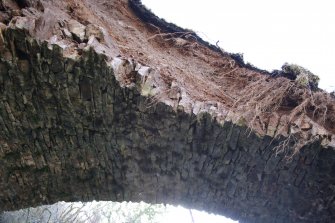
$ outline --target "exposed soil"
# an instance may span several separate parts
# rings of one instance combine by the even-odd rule
[[[178,86],[191,103],[200,102],[210,103],[215,107],[223,108],[225,119],[232,111],[234,115],[230,118],[237,122],[241,122],[262,135],[269,134],[269,127],[276,128],[271,136],[280,135],[289,136],[292,132],[292,126],[298,125],[299,131],[303,131],[303,125],[318,125],[316,129],[325,128],[324,138],[335,134],[335,100],[327,93],[319,89],[315,90],[297,85],[291,76],[281,71],[276,71],[272,73],[256,68],[249,64],[245,64],[240,56],[235,54],[230,54],[215,46],[205,42],[192,31],[183,29],[158,18],[141,6],[140,1],[117,0],[113,1],[97,0],[66,0],[62,1],[28,1],[20,6],[0,5],[0,9],[8,14],[2,18],[3,23],[10,20],[6,17],[13,17],[18,8],[26,7],[16,15],[35,16],[39,22],[31,33],[42,40],[49,40],[55,35],[69,46],[80,47],[80,41],[73,39],[66,38],[61,31],[64,22],[73,19],[84,25],[93,24],[104,28],[108,34],[110,39],[103,42],[110,50],[111,57],[131,58],[143,65],[150,67],[158,71],[165,85],[164,89],[157,98],[163,99],[172,86]],[[72,53],[71,47],[64,52]],[[306,131],[312,128],[305,127]]]

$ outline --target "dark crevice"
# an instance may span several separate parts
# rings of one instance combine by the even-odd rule
[[[31,56],[28,55],[28,54],[17,48],[16,49],[16,55],[19,60],[26,60],[30,61]]]
[[[29,1],[25,0],[16,0],[17,3],[20,8],[23,8],[30,7],[30,5]]]
[[[5,7],[2,0],[1,2],[0,0],[0,11],[5,11]]]

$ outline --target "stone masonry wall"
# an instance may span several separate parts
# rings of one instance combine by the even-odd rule
[[[178,204],[232,217],[243,222],[333,222],[335,218],[335,151],[331,148],[322,148],[317,142],[303,148],[299,154],[289,163],[281,153],[277,157],[273,149],[279,142],[269,137],[261,138],[246,129],[229,122],[220,125],[209,113],[190,114],[162,103],[151,103],[150,98],[141,96],[139,86],[121,87],[115,76],[113,69],[107,65],[104,56],[96,54],[93,50],[84,50],[78,60],[64,57],[60,47],[38,42],[21,30],[5,29],[0,44],[0,211],[11,210],[61,201],[87,201],[94,200],[131,201]],[[126,61],[121,66],[126,66]]]

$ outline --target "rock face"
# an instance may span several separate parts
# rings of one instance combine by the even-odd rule
[[[319,139],[306,144],[289,160],[284,152],[277,154],[279,148],[291,148],[290,140],[262,135],[239,122],[220,119],[219,114],[211,112],[219,107],[213,102],[194,104],[190,112],[182,103],[186,96],[182,86],[172,81],[166,99],[153,97],[160,87],[160,80],[152,69],[137,62],[132,58],[116,57],[117,47],[111,47],[103,29],[81,25],[69,29],[69,36],[73,35],[77,45],[69,50],[70,43],[59,41],[57,35],[47,41],[38,40],[29,33],[30,21],[27,17],[12,18],[11,24],[1,26],[0,49],[0,211],[10,210],[62,201],[87,201],[94,200],[131,201],[178,204],[228,216],[243,222],[333,222],[335,218],[335,151],[333,147],[322,146]],[[300,129],[311,132],[312,126],[308,123],[301,123]],[[330,141],[334,140],[332,134],[326,137]],[[85,40],[88,32],[92,34]]]

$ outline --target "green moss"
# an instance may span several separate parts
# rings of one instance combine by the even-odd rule
[[[313,89],[317,88],[320,78],[316,75],[311,72],[307,69],[301,66],[295,64],[291,64],[285,63],[282,67],[282,71],[285,73],[291,74],[295,78],[296,82],[299,86],[311,87]]]
[[[303,74],[299,75],[296,79],[296,83],[300,86],[308,87],[309,85],[309,79],[307,75]]]

